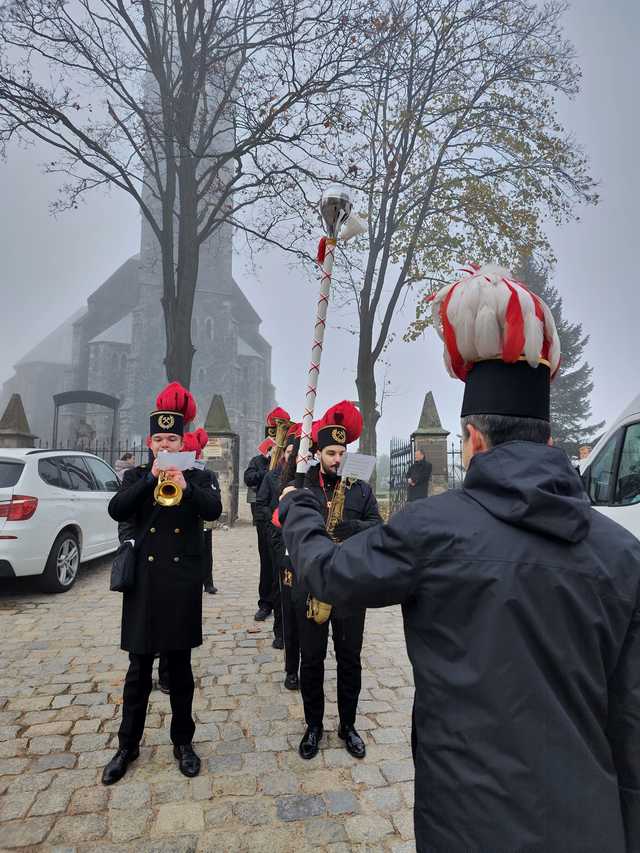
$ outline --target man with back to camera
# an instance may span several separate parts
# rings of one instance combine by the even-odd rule
[[[416,771],[414,820],[418,853],[637,853],[640,849],[640,542],[621,527],[593,509],[566,455],[551,445],[549,416],[550,382],[561,361],[557,333],[548,306],[499,267],[471,268],[465,278],[439,291],[433,304],[434,323],[445,343],[445,361],[451,374],[466,382],[462,409],[463,459],[467,472],[463,487],[413,504],[383,525],[356,535],[338,548],[327,536],[315,500],[306,490],[295,490],[281,501],[279,515],[291,559],[316,597],[341,606],[378,607],[402,603],[406,641],[415,679],[412,743]]]

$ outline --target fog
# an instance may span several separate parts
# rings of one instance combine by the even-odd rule
[[[555,282],[563,298],[566,316],[572,321],[581,321],[590,339],[586,357],[594,368],[593,419],[611,421],[640,389],[636,340],[640,303],[640,287],[637,280],[638,200],[640,193],[636,151],[639,127],[637,85],[640,74],[637,47],[640,37],[640,4],[635,0],[577,0],[566,17],[565,31],[576,47],[583,72],[582,92],[574,102],[560,103],[560,117],[591,157],[591,173],[600,183],[601,204],[581,211],[581,221],[547,229],[557,260]],[[86,298],[125,260],[139,250],[140,216],[130,197],[117,192],[93,194],[79,210],[52,218],[48,206],[56,197],[60,179],[42,173],[41,164],[47,160],[47,149],[12,147],[0,169],[1,227],[0,231],[2,335],[0,339],[0,383],[11,377],[13,364],[85,302]],[[263,319],[262,332],[273,347],[272,377],[279,402],[298,418],[303,404],[317,287],[274,250],[263,250],[257,275],[246,263],[238,243],[235,278]],[[406,437],[416,427],[425,391],[432,390],[445,427],[456,434],[463,385],[450,379],[443,368],[441,344],[431,329],[417,343],[396,342],[386,355],[390,395],[385,399],[379,429],[379,451],[384,453],[392,436]],[[339,329],[341,316],[330,308],[318,404],[319,410],[342,398],[355,399],[355,338]],[[413,319],[413,305],[395,319],[399,331]]]

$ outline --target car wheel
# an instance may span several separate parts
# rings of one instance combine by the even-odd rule
[[[76,579],[80,561],[80,549],[77,537],[72,531],[62,531],[55,540],[45,566],[44,572],[41,579],[41,585],[44,591],[54,593],[60,593],[68,591],[73,585]]]

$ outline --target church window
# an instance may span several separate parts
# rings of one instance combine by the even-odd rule
[[[209,340],[213,342],[214,336],[214,332],[213,321],[211,317],[207,317],[205,324],[206,334]]]
[[[127,367],[127,358],[126,354],[122,353],[120,359],[120,367],[122,372],[125,372]]]
[[[191,328],[191,333],[192,341],[195,342],[198,336],[198,326],[196,317],[192,317]]]
[[[113,353],[112,356],[112,371],[117,372],[119,368],[119,361],[117,353]]]

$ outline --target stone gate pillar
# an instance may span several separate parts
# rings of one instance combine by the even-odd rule
[[[418,428],[412,435],[414,450],[422,450],[426,458],[432,465],[432,477],[429,491],[430,495],[436,494],[448,490],[448,472],[447,439],[450,433],[442,427],[432,392],[430,390],[425,397]]]
[[[214,472],[217,476],[220,487],[223,510],[220,521],[232,527],[238,516],[239,462],[239,437],[231,428],[222,396],[214,394],[204,426],[209,436],[209,441],[203,452],[206,468]]]
[[[20,394],[14,393],[11,397],[4,413],[0,421],[0,447],[13,448],[35,447],[36,436],[32,434],[28,422]]]

